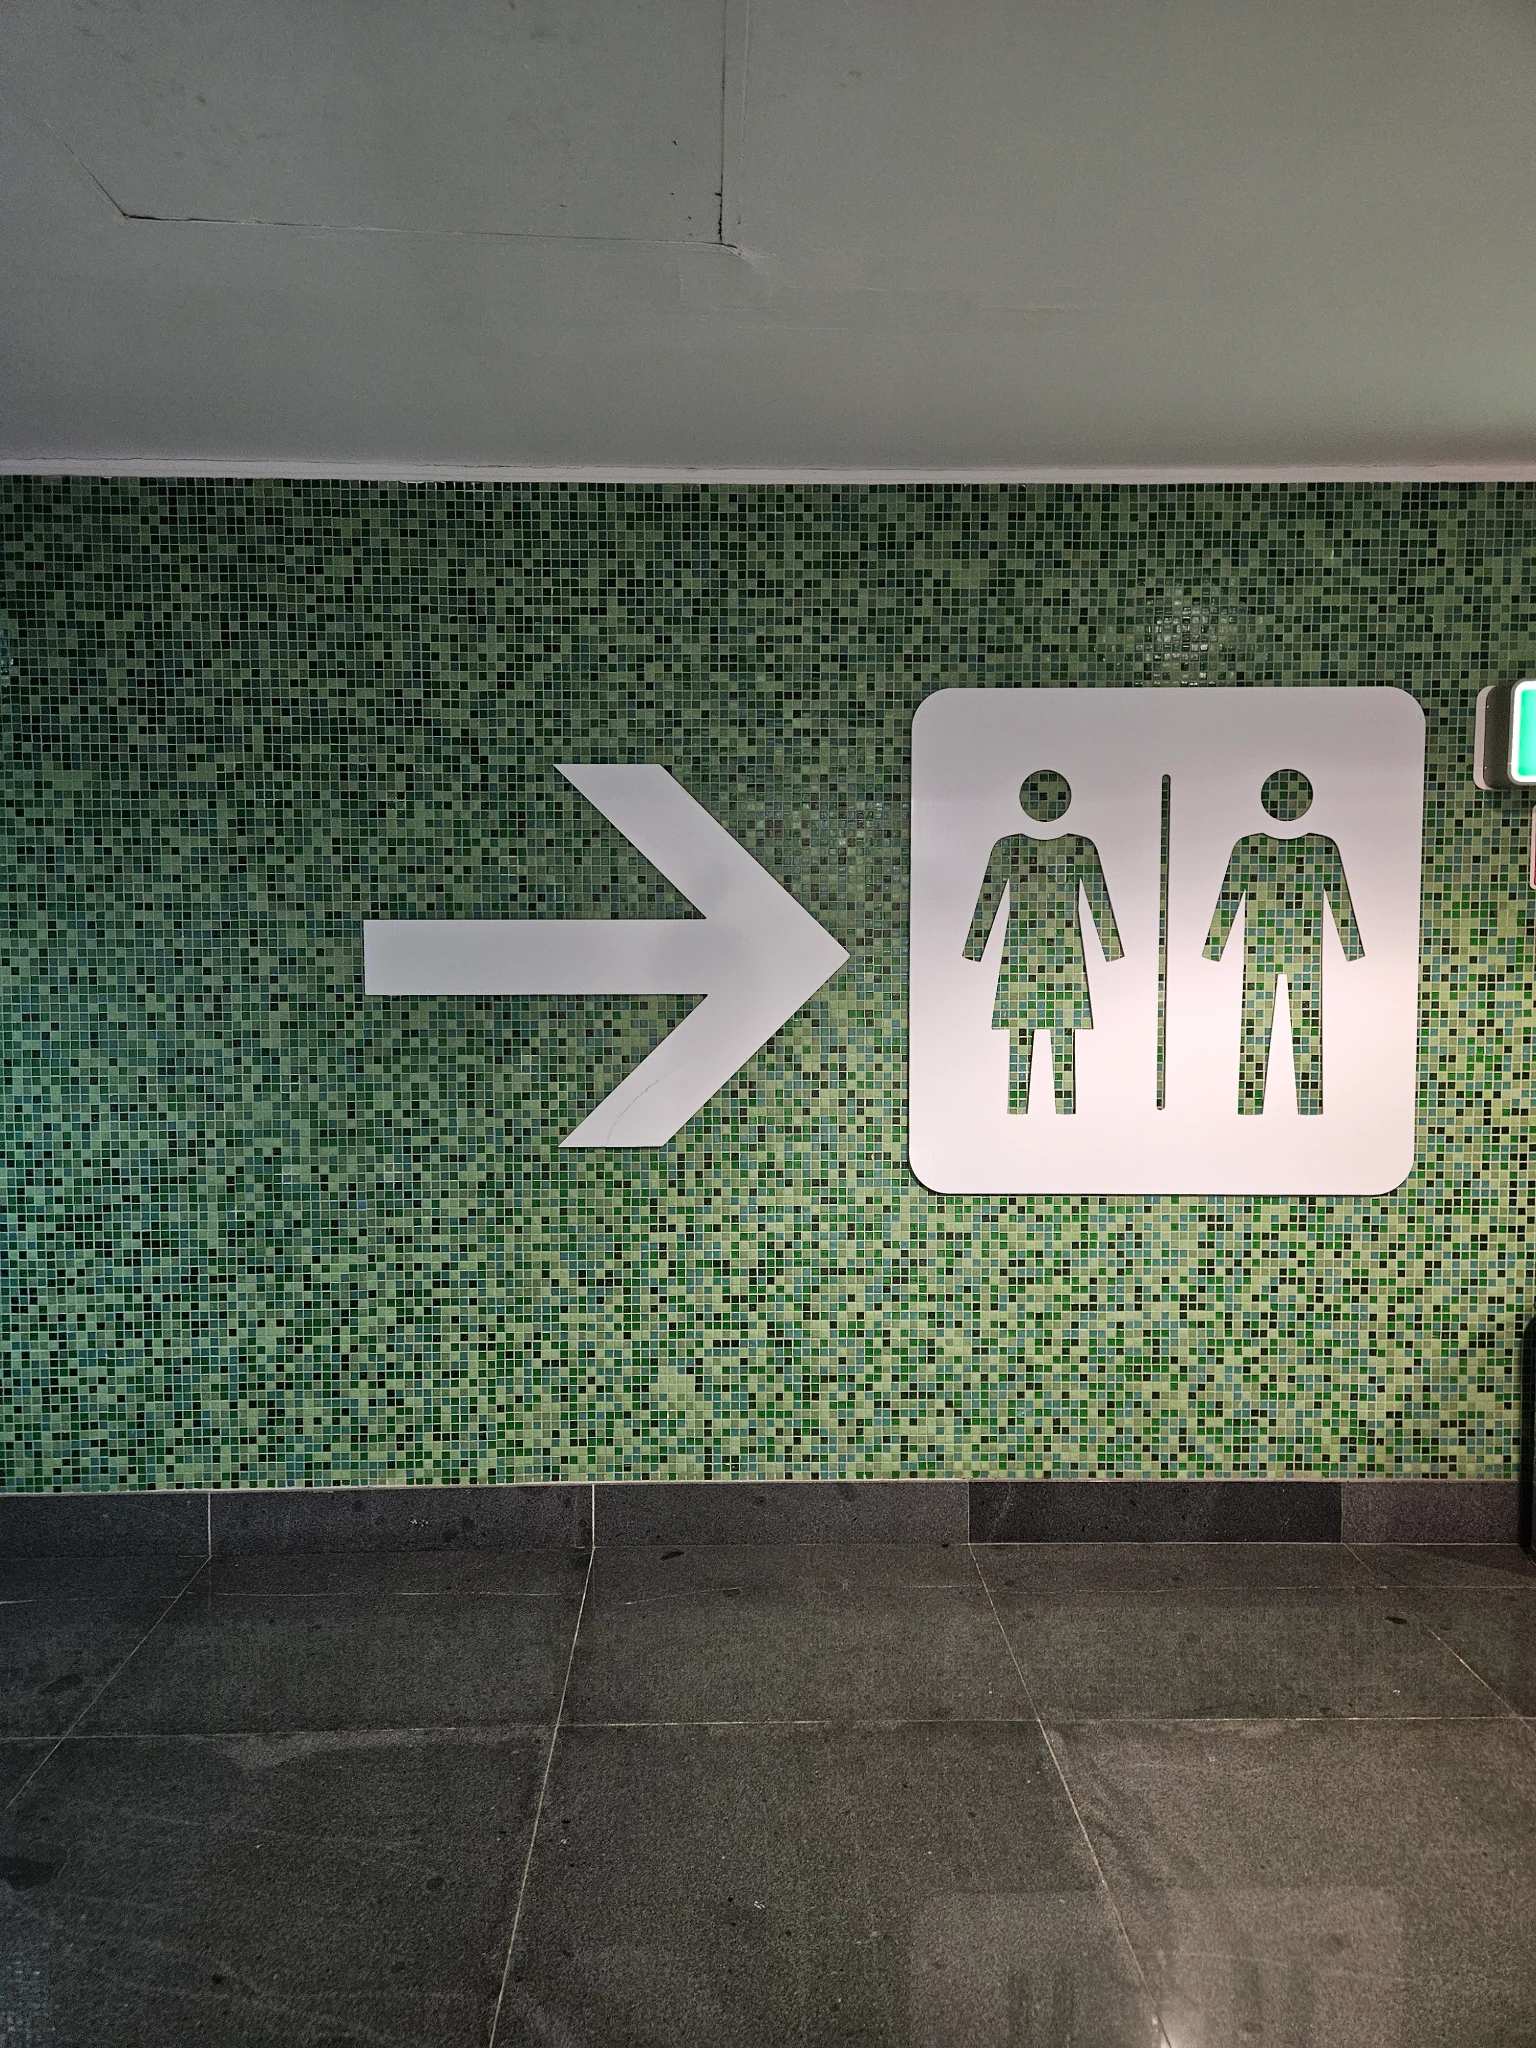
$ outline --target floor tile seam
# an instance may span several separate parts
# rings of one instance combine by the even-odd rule
[[[1055,1714],[1047,1710],[1041,1718],[1044,1729],[1132,1727],[1237,1728],[1357,1726],[1391,1727],[1441,1725],[1475,1728],[1502,1728],[1523,1717],[1499,1713],[1465,1714],[1327,1714],[1291,1715],[1237,1714],[1219,1715],[1105,1715]]]
[[[207,1568],[209,1559],[203,1558],[144,1633],[111,1670],[92,1694],[81,1706],[73,1719],[16,1787],[0,1809],[0,1814],[9,1813],[52,1756],[73,1734],[83,1720]]]
[[[1372,1584],[1382,1591],[1413,1590],[1414,1582],[1393,1572],[1388,1562],[1384,1559],[1376,1562],[1361,1556],[1362,1545],[1357,1541],[1344,1541],[1340,1547],[1347,1551],[1367,1574]]]
[[[1365,1541],[1353,1539],[1342,1545],[1368,1570],[1383,1573],[1392,1585],[1419,1590],[1457,1591],[1462,1590],[1529,1592],[1536,1584],[1536,1561],[1532,1561],[1530,1570],[1505,1574],[1505,1584],[1489,1585],[1486,1581],[1448,1579],[1436,1586],[1394,1573],[1388,1558],[1373,1559],[1368,1553],[1375,1551],[1435,1551],[1449,1548],[1459,1551],[1487,1550],[1505,1552],[1518,1546],[1502,1542],[1439,1542]]]
[[[1126,1549],[1165,1551],[1170,1550],[1196,1550],[1237,1552],[1248,1548],[1268,1553],[1284,1549],[1301,1549],[1332,1554],[1350,1546],[1337,1539],[1289,1538],[1270,1540],[1205,1538],[1199,1537],[1169,1538],[1145,1537],[1105,1538],[972,1538],[968,1547],[974,1550],[1026,1551],[1047,1553],[1074,1550],[1105,1552]]]
[[[1158,1999],[1092,1840],[1067,1777],[1066,1771],[1042,1719],[1030,1685],[994,1602],[974,1546],[968,1546],[971,1561],[986,1594],[991,1612],[1034,1719],[1034,1724],[1047,1751],[1093,1869],[1097,1883],[1113,1917],[1121,1939],[1159,2030],[1158,2048],[1172,2048]]]
[[[1520,1718],[1518,1709],[1465,1657],[1429,1622],[1421,1617],[1416,1617],[1419,1626],[1498,1702],[1504,1716]]]
[[[595,1542],[588,1554],[587,1568],[580,1602],[577,1609],[564,1676],[551,1730],[507,1943],[503,1967],[486,2048],[494,2048],[503,2008],[542,1815],[544,1808],[578,1644],[582,1617],[591,1583],[596,1547]]]
[[[1332,1585],[1270,1583],[1266,1584],[1196,1583],[1180,1586],[1090,1586],[1023,1592],[1016,1588],[1004,1588],[996,1597],[1000,1610],[1045,1604],[1066,1605],[1076,1601],[1133,1599],[1150,1603],[1195,1599],[1263,1599],[1282,1596],[1321,1601],[1360,1598],[1367,1594],[1408,1590],[1395,1582],[1391,1585],[1351,1582]]]
[[[0,1741],[50,1742],[56,1747],[66,1743],[152,1742],[219,1743],[233,1741],[343,1740],[359,1736],[378,1736],[380,1748],[396,1738],[461,1736],[489,1740],[512,1737],[547,1738],[555,1724],[545,1720],[392,1724],[379,1722],[320,1725],[313,1724],[213,1729],[167,1729],[73,1730],[56,1737],[0,1736]]]
[[[948,1550],[958,1554],[973,1547],[961,1538],[892,1537],[883,1539],[850,1537],[794,1538],[747,1536],[736,1538],[661,1537],[630,1542],[613,1540],[595,1543],[592,1550],[625,1555],[646,1554],[665,1548],[688,1552],[737,1551],[841,1551]]]
[[[306,1591],[284,1588],[257,1590],[223,1587],[211,1578],[207,1587],[212,1596],[224,1602],[296,1602],[303,1603],[408,1600],[521,1601],[531,1605],[546,1604],[574,1609],[580,1602],[580,1593],[535,1594],[471,1587],[434,1588],[422,1590],[367,1587],[337,1591]],[[43,1604],[57,1606],[143,1603],[147,1605],[167,1597],[163,1590],[155,1594],[131,1591],[71,1593],[50,1592],[0,1597],[0,1607]],[[215,1559],[196,1567],[200,1572]],[[173,1597],[186,1589],[184,1584]]]
[[[1519,1710],[1455,1648],[1420,1612],[1414,1618],[1417,1624],[1498,1702],[1506,1714],[1519,1718]],[[1382,1591],[1402,1592],[1421,1596],[1437,1589],[1414,1585],[1411,1581],[1393,1578],[1390,1586],[1380,1587]],[[1439,1590],[1449,1593],[1471,1590],[1491,1590],[1501,1593],[1507,1589],[1460,1588],[1447,1586]],[[1508,1590],[1519,1596],[1522,1590],[1517,1586]],[[1350,1544],[1351,1553],[1358,1556],[1356,1545]],[[1390,1571],[1384,1562],[1383,1569]]]
[[[153,1594],[135,1593],[61,1594],[48,1593],[20,1596],[0,1597],[0,1613],[11,1607],[44,1606],[52,1612],[78,1607],[99,1607],[106,1605],[117,1607],[158,1605],[167,1598],[165,1590]]]
[[[1521,1604],[1536,1611],[1536,1582],[1529,1586],[1518,1584],[1494,1584],[1452,1581],[1438,1584],[1398,1580],[1380,1585],[1378,1590],[1418,1601],[1457,1601],[1470,1597],[1482,1602],[1496,1602],[1511,1605]]]
[[[261,1603],[294,1602],[302,1603],[386,1601],[402,1600],[522,1601],[534,1606],[541,1603],[573,1609],[579,1605],[579,1596],[572,1594],[546,1595],[500,1592],[477,1588],[430,1589],[425,1591],[364,1588],[340,1592],[305,1592],[288,1589],[257,1591],[224,1588],[210,1582],[209,1590],[214,1598],[227,1603]],[[65,1599],[90,1598],[98,1596],[61,1596]]]
[[[711,1716],[668,1719],[562,1719],[561,1728],[564,1733],[630,1729],[817,1728],[897,1729],[908,1727],[956,1728],[1010,1728],[1035,1725],[1038,1718],[1032,1709],[1018,1714],[993,1716],[847,1715]]]

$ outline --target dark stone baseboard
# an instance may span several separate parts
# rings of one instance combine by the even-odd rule
[[[0,1557],[129,1556],[202,1557],[209,1553],[209,1496],[206,1492],[44,1495],[0,1493]]]
[[[0,1557],[117,1555],[202,1556],[494,1548],[652,1544],[888,1542],[1514,1542],[1518,1532],[1519,1482],[1408,1480],[973,1481],[619,1482],[457,1487],[288,1488],[218,1493],[43,1495],[0,1494]]]
[[[972,1542],[1056,1541],[1513,1543],[1518,1539],[1518,1482],[1398,1479],[1343,1480],[974,1481],[970,1488]]]
[[[592,1486],[584,1483],[546,1485],[390,1487],[240,1491],[210,1495],[210,1552],[216,1556],[463,1549],[590,1547],[592,1540]]]
[[[1344,1541],[1412,1543],[1514,1543],[1519,1537],[1519,1481],[1353,1480],[1342,1485],[1342,1534]]]
[[[1336,1542],[1342,1537],[1339,1482],[1192,1480],[1158,1481],[1041,1481],[976,1481],[971,1484],[970,1538],[976,1542],[1126,1541],[1149,1542]]]
[[[903,1481],[598,1483],[593,1517],[598,1544],[822,1543],[967,1542],[970,1512],[967,1481]]]
[[[0,1557],[118,1555],[217,1556],[436,1550],[444,1548],[591,1547],[593,1487],[583,1483],[476,1487],[402,1487],[280,1488],[234,1492],[56,1496],[0,1494]]]

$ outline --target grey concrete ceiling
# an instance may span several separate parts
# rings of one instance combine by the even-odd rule
[[[1536,474],[1536,10],[1525,0],[570,0],[13,0],[0,15],[0,460],[4,466],[392,473],[1395,473]]]

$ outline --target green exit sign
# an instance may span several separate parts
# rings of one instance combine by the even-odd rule
[[[1480,692],[1477,702],[1474,777],[1477,786],[1487,790],[1536,787],[1536,680],[1524,680],[1511,684],[1489,686]]]

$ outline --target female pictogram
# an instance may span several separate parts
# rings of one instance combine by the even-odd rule
[[[1009,1114],[1027,1112],[1034,1033],[1043,1029],[1051,1034],[1055,1108],[1059,1114],[1075,1113],[1075,1033],[1093,1025],[1079,908],[1080,893],[1086,897],[1106,961],[1121,959],[1123,950],[1098,852],[1092,840],[1069,832],[1049,839],[1021,831],[1001,839],[993,846],[964,949],[965,959],[981,960],[1004,898],[1008,901],[1007,924],[992,1024],[1011,1033]],[[1025,816],[1043,824],[1058,821],[1071,803],[1071,787],[1059,772],[1042,769],[1023,783],[1019,798]]]
[[[1298,1113],[1315,1116],[1323,1113],[1322,972],[1326,904],[1330,905],[1345,956],[1352,961],[1365,956],[1339,850],[1334,840],[1316,832],[1284,838],[1262,833],[1246,836],[1233,848],[1206,942],[1205,958],[1218,962],[1245,898],[1243,1012],[1238,1099],[1239,1114],[1263,1113],[1278,980],[1283,973],[1287,983]],[[1289,823],[1304,816],[1313,799],[1312,783],[1297,770],[1277,770],[1265,780],[1260,797],[1268,816]]]

